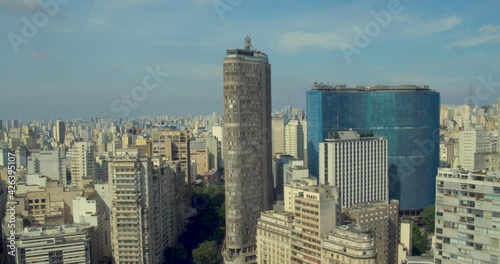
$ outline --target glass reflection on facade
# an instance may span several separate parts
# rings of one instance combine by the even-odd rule
[[[344,85],[336,85],[315,84],[311,90],[307,92],[308,136],[308,166],[311,174],[318,177],[318,151],[319,143],[326,139],[330,131],[354,129],[360,133],[372,133],[376,136],[385,136],[388,141],[388,159],[390,199],[400,199],[400,210],[410,214],[433,204],[435,200],[435,179],[439,163],[439,116],[440,94],[430,89],[426,86],[383,86],[348,88]]]

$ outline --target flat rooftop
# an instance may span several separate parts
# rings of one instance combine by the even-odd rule
[[[389,91],[435,91],[431,89],[426,85],[401,85],[395,86],[383,85],[363,86],[349,87],[345,84],[336,84],[320,82],[316,82],[312,85],[311,90],[329,91],[350,92],[366,92]]]

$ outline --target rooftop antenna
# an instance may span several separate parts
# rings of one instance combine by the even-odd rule
[[[252,48],[251,41],[251,37],[248,33],[245,38],[245,41],[244,50],[250,50]]]

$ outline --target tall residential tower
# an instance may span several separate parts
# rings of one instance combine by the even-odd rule
[[[228,49],[224,64],[223,82],[224,102],[224,133],[223,142],[225,165],[226,234],[223,252],[225,263],[246,263],[255,261],[256,231],[257,221],[261,211],[268,210],[272,208],[272,176],[271,163],[272,159],[271,150],[272,145],[271,118],[271,67],[266,54],[251,47],[251,39],[247,36],[245,40],[245,45],[243,49]]]

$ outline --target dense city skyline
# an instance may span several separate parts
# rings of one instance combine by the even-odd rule
[[[130,94],[148,72],[145,67],[155,68],[158,64],[162,70],[170,73],[156,89],[148,92],[148,96],[130,112],[130,116],[171,114],[176,115],[198,114],[214,110],[222,114],[221,63],[226,47],[241,47],[241,38],[248,32],[258,44],[256,48],[266,51],[275,70],[273,78],[273,106],[280,106],[289,103],[305,109],[305,93],[315,81],[346,83],[350,86],[380,84],[396,85],[405,84],[428,85],[442,94],[443,103],[461,104],[469,94],[469,87],[479,85],[478,77],[498,79],[500,70],[495,62],[500,56],[497,44],[500,40],[500,32],[495,12],[499,4],[495,1],[440,3],[432,3],[431,8],[408,1],[394,1],[400,4],[394,10],[387,8],[390,1],[348,2],[344,1],[311,3],[304,1],[286,2],[287,12],[282,12],[283,4],[252,1],[233,1],[234,7],[226,1],[191,0],[187,1],[61,1],[60,8],[32,37],[13,45],[9,33],[22,37],[23,17],[31,21],[34,14],[44,11],[33,0],[0,1],[0,12],[4,20],[0,29],[3,33],[0,68],[4,73],[0,83],[1,91],[9,96],[0,98],[0,110],[3,119],[35,119],[101,116],[121,116],[111,110],[111,104],[123,94]],[[341,48],[341,44],[352,44],[357,34],[356,28],[363,29],[371,22],[379,22],[372,16],[372,12],[392,11],[390,23],[379,25],[380,33],[370,37],[370,43],[351,55],[349,62]],[[188,104],[192,106],[188,113],[182,107]],[[18,107],[19,99],[24,102],[25,107]],[[498,96],[497,88],[490,98]],[[8,111],[16,106],[17,112]],[[484,103],[494,103],[489,98]]]
[[[153,0],[0,0],[0,59],[0,215],[0,262],[7,264],[47,263],[144,264],[433,264],[500,263],[500,21],[497,14],[500,6],[496,1],[441,1],[424,4],[410,0],[337,1]]]

